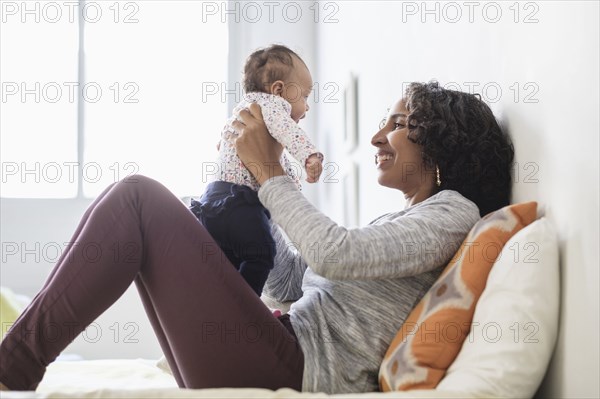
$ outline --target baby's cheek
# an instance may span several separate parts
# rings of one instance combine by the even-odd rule
[[[298,119],[301,115],[302,117],[303,112],[300,107],[298,107],[295,103],[292,108],[291,115],[291,117],[294,119]]]

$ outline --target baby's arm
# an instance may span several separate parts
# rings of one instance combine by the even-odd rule
[[[271,135],[289,151],[291,155],[303,165],[307,173],[307,182],[313,183],[318,181],[322,170],[323,154],[319,152],[308,136],[290,116],[290,108],[289,103],[279,97],[271,101],[260,103],[264,121]]]

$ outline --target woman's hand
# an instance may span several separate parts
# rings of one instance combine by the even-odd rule
[[[282,145],[275,140],[269,133],[263,119],[261,109],[258,104],[254,103],[250,105],[249,110],[241,110],[238,115],[239,119],[233,122],[233,127],[239,135],[235,142],[237,154],[244,164],[247,169],[251,172],[257,181],[261,185],[270,178],[276,176],[285,175],[284,171],[279,161],[283,150]]]

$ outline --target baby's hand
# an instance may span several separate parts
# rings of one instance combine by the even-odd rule
[[[314,183],[318,181],[322,172],[323,168],[322,162],[322,158],[315,154],[313,154],[307,159],[305,168],[307,175],[306,181],[309,183]]]

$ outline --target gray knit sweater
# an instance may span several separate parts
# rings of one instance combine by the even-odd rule
[[[338,225],[312,206],[289,179],[283,176],[272,178],[259,189],[259,199],[271,213],[272,221],[281,227],[293,244],[288,243],[277,227],[272,228],[277,247],[275,265],[265,286],[264,293],[279,301],[297,300],[290,309],[290,319],[304,353],[305,361],[302,391],[337,393],[368,392],[378,390],[378,371],[384,355],[393,338],[412,309],[432,285],[479,217],[478,207],[456,191],[446,190],[404,210],[384,215],[362,228],[348,229]]]

